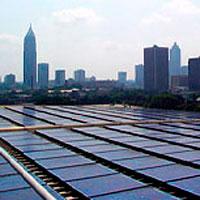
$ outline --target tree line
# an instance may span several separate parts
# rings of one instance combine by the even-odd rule
[[[187,95],[187,97],[183,97],[182,95],[177,95],[170,93],[163,93],[159,94],[153,93],[148,93],[142,90],[117,88],[114,88],[107,91],[103,91],[99,89],[89,90],[90,91],[81,90],[73,92],[69,94],[64,94],[58,90],[53,93],[48,93],[48,91],[42,90],[37,91],[33,92],[28,92],[25,94],[20,94],[13,92],[4,94],[0,94],[0,105],[13,105],[27,103],[32,103],[38,105],[75,105],[98,104],[123,104],[129,106],[140,106],[148,108],[172,109],[179,110],[183,110],[200,111],[200,104],[198,100],[199,95],[198,93]]]

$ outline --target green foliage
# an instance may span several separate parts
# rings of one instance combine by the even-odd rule
[[[200,111],[200,102],[197,101],[200,95],[196,93],[196,94],[189,94],[185,100],[182,96],[169,93],[156,94],[154,93],[147,93],[142,90],[130,89],[116,88],[112,88],[108,90],[96,89],[86,91],[82,89],[78,91],[74,91],[70,93],[63,93],[58,89],[54,90],[53,93],[50,93],[46,90],[38,90],[33,92],[27,91],[22,93],[12,92],[14,91],[7,92],[0,94],[0,105],[10,105],[28,103],[32,103],[38,105],[70,105],[103,104],[110,104],[114,105],[115,104],[132,105],[152,108],[169,109],[178,109],[194,111]]]
[[[65,97],[60,95],[56,93],[55,95],[49,95],[46,93],[41,93],[43,94],[37,93],[33,95],[32,100],[34,104],[39,105],[71,105],[72,103],[71,99],[69,97]]]
[[[157,95],[156,96],[152,96],[152,97],[149,103],[148,102],[148,107],[153,108],[171,109],[176,109],[181,108],[181,107],[184,103],[184,99],[180,96],[167,93],[163,94]]]

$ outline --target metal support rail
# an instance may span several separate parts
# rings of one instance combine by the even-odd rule
[[[170,123],[185,123],[200,122],[200,119],[193,119],[191,120],[146,120],[140,121],[134,120],[130,122],[131,121],[123,122],[114,122],[100,123],[82,124],[74,125],[70,124],[56,125],[49,125],[35,126],[17,127],[0,128],[0,132],[21,131],[26,131],[24,130],[30,131],[47,129],[64,128],[69,128],[67,129],[75,128],[94,127],[102,127],[109,126],[132,125],[147,124],[151,124]]]
[[[17,170],[22,177],[39,193],[44,199],[51,200],[56,200],[54,196],[53,196],[39,183],[23,168],[20,164],[15,161],[15,159],[13,159],[1,146],[0,149],[0,154],[10,163],[13,168]]]

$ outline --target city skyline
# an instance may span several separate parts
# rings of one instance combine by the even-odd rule
[[[42,62],[38,64],[37,61],[37,40],[34,32],[32,28],[32,24],[30,24],[28,31],[24,38],[23,49],[23,78],[22,82],[23,82],[25,87],[32,89],[36,89],[37,85],[41,83],[42,79],[42,77],[40,71],[38,67]],[[182,69],[181,60],[181,50],[176,41],[170,49],[170,51],[168,47],[168,61],[169,61],[168,66],[169,80],[171,75],[180,75],[181,73],[181,67]],[[126,73],[126,78],[127,82],[129,80],[133,80],[137,82],[137,75],[134,68],[134,76],[136,77],[132,77],[129,79],[127,77],[128,74],[127,71],[123,71],[125,72],[119,71],[117,73],[117,77],[113,79],[108,78],[107,80],[119,80],[119,74],[122,73]],[[73,71],[73,77],[66,77],[66,75],[65,76],[65,80],[72,79],[76,80],[76,72],[80,71],[84,71],[84,73],[86,73],[85,69],[78,69]],[[60,68],[62,69],[56,69],[55,71],[55,75],[54,80],[56,81],[57,77],[56,73],[59,71],[65,71],[66,74],[66,70],[65,68]],[[49,79],[49,68],[48,71],[48,79],[46,80],[51,80],[53,79]],[[171,70],[176,70],[176,72],[171,72]],[[138,66],[137,63],[134,67],[136,68]],[[4,77],[5,77],[10,74],[5,74]],[[48,65],[48,69],[49,67],[49,63],[45,63]],[[92,78],[95,74],[91,76]],[[183,66],[184,67],[189,67],[187,66]],[[154,44],[154,46],[158,46],[156,45]],[[140,64],[138,65],[142,65],[144,64]],[[143,63],[145,62],[140,62]]]
[[[183,0],[173,0],[165,1],[151,0],[151,4],[147,6],[144,0],[138,2],[134,2],[126,0],[122,3],[114,1],[103,1],[80,0],[75,3],[72,0],[59,2],[59,4],[52,0],[47,0],[42,3],[37,0],[33,2],[17,1],[7,1],[3,0],[1,4],[2,11],[0,15],[0,19],[2,26],[0,30],[0,55],[1,61],[0,66],[2,70],[0,75],[6,74],[11,72],[17,75],[17,80],[22,80],[22,39],[27,29],[29,22],[33,23],[38,42],[38,62],[49,62],[51,70],[49,78],[54,79],[54,71],[62,66],[67,71],[67,77],[73,77],[73,71],[79,68],[83,68],[87,71],[89,76],[94,75],[101,79],[116,78],[116,71],[128,71],[129,79],[133,77],[133,65],[140,64],[143,59],[142,48],[155,44],[162,46],[171,46],[176,40],[183,51],[182,61],[183,65],[187,64],[188,58],[200,56],[200,51],[197,45],[200,42],[197,33],[199,28],[197,23],[199,18],[200,3],[196,1]],[[7,21],[15,19],[15,24],[11,26]],[[22,5],[29,5],[27,9],[21,10]],[[184,26],[178,26],[180,20],[184,21]],[[105,69],[109,69],[108,73],[104,73]],[[41,15],[40,8],[43,11]],[[189,38],[192,37],[192,43]],[[193,32],[194,28],[197,31]],[[113,8],[116,3],[117,5]]]
[[[28,31],[24,39],[23,50],[23,82],[25,87],[32,89],[36,89],[37,86],[41,87],[41,82],[45,81],[45,85],[47,85],[48,81],[53,79],[49,79],[49,63],[43,63],[45,62],[37,63],[37,42],[35,34],[32,28],[32,24],[30,24]],[[184,67],[189,67],[187,66],[182,66],[181,63],[181,50],[176,41],[173,45],[170,50],[168,47],[168,61],[169,61],[168,65],[169,85],[171,81],[169,77],[176,75],[181,75],[182,72]],[[126,74],[126,81],[130,80],[134,80],[137,85],[137,75],[136,68],[143,65],[144,64],[139,64],[138,66],[136,63],[134,71],[135,77],[130,79],[127,78],[128,76],[127,71],[121,72],[123,71],[118,71],[117,74],[118,72],[117,78],[113,79],[106,79],[109,80],[118,80],[119,82],[119,77],[123,72],[123,78],[125,73]],[[76,73],[80,71],[84,71],[84,79],[89,79],[94,76],[96,80],[96,78],[93,74],[90,78],[85,76],[86,72],[84,69],[73,70],[73,77],[67,77],[64,75],[65,76],[65,80],[72,79],[76,81]],[[42,76],[42,70],[40,70],[40,65],[42,68],[44,64],[45,65],[48,65],[46,70],[46,66],[45,67],[45,80],[43,80]],[[57,72],[60,71],[67,71],[63,68],[61,68],[54,71],[55,75],[54,79],[56,82],[57,78]],[[5,78],[10,74],[5,74],[4,76]],[[15,77],[17,76],[14,73]],[[158,45],[153,45],[156,46]]]

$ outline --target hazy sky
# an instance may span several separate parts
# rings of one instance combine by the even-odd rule
[[[98,78],[116,78],[117,71],[127,71],[130,79],[133,77],[133,66],[143,62],[143,48],[155,44],[170,47],[176,40],[182,49],[182,60],[183,64],[187,63],[188,57],[195,57],[200,55],[200,0],[97,0],[0,0],[0,76],[11,72],[17,74],[17,80],[22,80],[23,65],[22,61],[23,43],[23,39],[31,22],[37,38],[38,62],[50,62],[51,78],[54,78],[54,70],[60,68],[66,69],[68,77],[72,77],[74,69],[83,68],[87,71],[88,76],[94,75]]]

